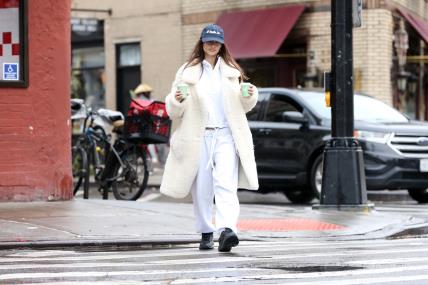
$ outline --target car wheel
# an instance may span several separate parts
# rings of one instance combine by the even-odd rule
[[[413,199],[420,203],[428,203],[428,189],[423,189],[418,188],[414,189],[408,189],[409,196]]]
[[[307,189],[303,189],[299,190],[287,190],[284,194],[287,198],[289,200],[293,203],[300,204],[305,204],[310,202],[315,198],[316,198],[314,194],[310,191]]]
[[[320,199],[321,195],[322,180],[323,174],[323,154],[319,154],[312,164],[309,179],[309,185],[312,192],[315,196],[316,198]]]

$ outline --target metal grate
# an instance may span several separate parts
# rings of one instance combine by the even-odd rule
[[[407,135],[395,134],[391,139],[390,144],[393,149],[400,154],[407,157],[416,158],[428,158],[428,133],[427,136],[411,135]]]

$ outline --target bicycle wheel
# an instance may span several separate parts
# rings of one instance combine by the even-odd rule
[[[73,146],[75,147],[72,147],[72,163],[73,185],[73,195],[76,195],[85,177],[86,173],[87,165],[88,165],[87,156],[85,150],[82,148],[77,146]]]
[[[117,170],[116,174],[119,178],[112,182],[112,188],[115,198],[119,200],[136,200],[140,197],[147,186],[149,172],[148,172],[146,156],[141,147],[137,145],[131,145],[128,149],[123,152],[121,156],[124,166],[120,166]]]
[[[85,169],[83,181],[83,197],[84,199],[88,199],[89,197],[89,191],[90,173],[90,165],[93,158],[93,154],[91,155],[92,152],[91,152],[89,148],[89,152],[87,154],[87,162],[85,166]]]

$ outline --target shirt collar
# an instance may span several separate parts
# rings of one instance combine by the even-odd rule
[[[210,63],[204,59],[202,62],[202,63],[204,67],[205,68],[215,71],[217,71],[220,67],[221,61],[221,57],[219,57],[218,56],[217,61],[215,65],[213,70],[212,67]]]

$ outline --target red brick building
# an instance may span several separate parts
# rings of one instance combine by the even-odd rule
[[[0,79],[0,201],[66,200],[72,198],[72,182],[70,160],[70,47],[70,0],[0,0],[0,47],[0,64],[2,69]],[[19,15],[19,23],[9,31],[4,23],[9,21],[8,16]],[[14,48],[9,48],[7,43],[14,44]],[[16,35],[18,29],[20,35]]]

